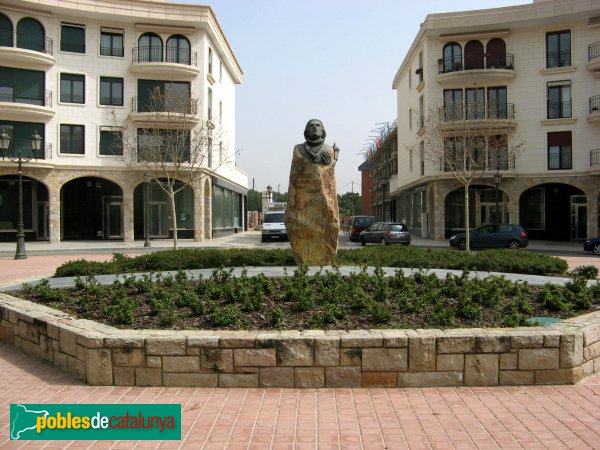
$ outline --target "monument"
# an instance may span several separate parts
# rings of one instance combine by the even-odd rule
[[[285,224],[296,264],[301,265],[325,266],[333,263],[337,250],[339,230],[339,216],[334,168],[339,150],[324,143],[326,133],[322,121],[313,118],[306,125],[304,133],[305,142],[294,146],[288,191],[288,201],[285,217]]]

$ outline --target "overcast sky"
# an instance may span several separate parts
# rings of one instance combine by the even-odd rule
[[[236,87],[236,146],[239,150],[237,165],[249,175],[249,188],[264,190],[268,184],[281,192],[287,191],[293,146],[304,141],[303,132],[306,122],[312,118],[322,119],[327,133],[326,142],[331,145],[335,142],[341,150],[336,172],[338,193],[360,192],[360,174],[356,168],[364,161],[361,150],[380,122],[394,122],[396,115],[396,92],[392,88],[392,81],[426,14],[506,6],[532,2],[525,0],[419,0],[209,0],[201,3],[212,6],[244,72],[242,83]]]

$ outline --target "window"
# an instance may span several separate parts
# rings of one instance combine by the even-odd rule
[[[12,23],[9,18],[2,14],[0,14],[0,46],[9,47],[13,47],[13,30]]]
[[[191,106],[190,82],[169,82],[157,80],[138,80],[138,91],[137,112],[172,112],[191,113]]]
[[[85,27],[79,25],[65,24],[61,24],[61,36],[60,51],[79,53],[85,53]]]
[[[463,146],[463,142],[462,138],[446,138],[445,143],[444,166],[444,171],[449,172],[462,169],[464,161]]]
[[[420,84],[421,83],[424,81],[423,72],[423,55],[422,51],[420,51],[418,57],[418,68],[416,72],[418,74],[418,78]]]
[[[219,142],[219,162],[222,163],[225,159],[224,151],[224,147],[222,142]]]
[[[43,106],[51,106],[51,102],[46,102],[45,89],[45,73],[41,71],[36,71],[4,67],[0,67],[0,101],[5,102],[22,103]]]
[[[124,81],[122,78],[100,77],[100,99],[99,103],[102,105],[123,106],[123,87]]]
[[[162,62],[163,58],[162,40],[159,36],[153,33],[144,33],[138,40],[138,63],[149,62]]]
[[[222,123],[223,115],[223,105],[221,100],[219,103],[219,122]]]
[[[572,169],[572,133],[568,131],[566,132],[558,132],[548,133],[548,170]]]
[[[170,37],[167,41],[166,50],[166,61],[171,62],[190,65],[191,61],[191,57],[190,44],[188,40],[184,36],[180,35],[175,35]]]
[[[190,161],[190,134],[189,130],[175,129],[138,129],[137,134],[138,140],[137,157],[138,161],[153,162],[160,162],[181,163]]]
[[[20,152],[23,157],[34,157],[30,139],[33,134],[37,132],[42,138],[44,143],[45,131],[45,126],[43,123],[23,122],[17,122],[2,120],[0,120],[0,129],[10,136],[8,155],[16,155]],[[41,150],[35,156],[39,159],[45,159],[44,145],[43,144]]]
[[[508,151],[508,139],[507,135],[496,135],[487,137],[488,145],[488,170],[509,170]]]
[[[498,87],[488,87],[488,118],[493,119],[505,119],[509,118],[509,114],[507,100],[507,90],[506,86],[502,86]],[[511,114],[512,117],[512,111]]]
[[[411,147],[409,150],[409,169],[411,173],[413,170],[413,150]]]
[[[423,96],[420,96],[419,101],[419,126],[421,129],[425,127],[424,118],[424,101]]]
[[[66,125],[60,124],[60,152],[64,154],[85,154],[84,143],[84,125]]]
[[[207,116],[208,120],[212,120],[212,89],[210,88],[208,88],[208,96],[207,107],[208,105]]]
[[[462,50],[459,44],[455,43],[449,43],[444,46],[443,53],[443,60],[442,73],[462,70]]]
[[[112,32],[101,30],[100,45],[100,55],[107,56],[122,57],[124,56],[123,33],[121,32]]]
[[[420,176],[424,176],[425,174],[425,154],[424,141],[420,141],[420,153],[419,157],[420,165]]]
[[[506,50],[506,44],[502,39],[498,38],[494,38],[487,43],[486,50],[486,68],[491,69],[495,68],[499,68],[512,69],[513,67],[512,55],[507,55]]]
[[[467,120],[481,120],[485,118],[485,88],[468,88],[465,90],[466,100],[466,116]]]
[[[408,75],[408,84],[409,90],[412,89],[412,68],[409,68]]]
[[[208,167],[211,168],[212,168],[212,151],[213,153],[212,144],[212,138],[208,138],[207,141],[207,145],[208,163]]]
[[[212,72],[213,62],[213,53],[211,48],[209,46],[208,53],[208,74],[212,76],[213,70]]]
[[[118,130],[106,129],[100,129],[99,154],[105,156],[123,156],[122,136],[122,132]]]
[[[17,47],[41,52],[45,52],[45,34],[44,29],[40,23],[36,20],[31,18],[22,18],[17,25]]]
[[[446,121],[458,120],[462,120],[463,116],[463,101],[462,96],[463,92],[462,89],[445,89],[444,92],[444,114],[442,119]]]
[[[484,69],[484,48],[482,42],[475,40],[473,40],[468,42],[465,46],[465,69],[469,70]]]
[[[76,103],[81,104],[85,103],[85,76],[76,74],[67,74],[61,73],[60,78],[60,101],[67,103]]]
[[[571,85],[570,81],[551,82],[547,84],[547,119],[568,118],[572,117],[572,108]]]
[[[408,124],[409,130],[412,130],[412,120],[413,122],[412,115],[412,108],[409,108],[408,113]]]
[[[559,31],[559,32],[546,33],[546,67],[549,68],[571,66],[571,35],[570,31]]]
[[[222,61],[219,61],[219,81],[222,82],[223,70],[223,65]]]

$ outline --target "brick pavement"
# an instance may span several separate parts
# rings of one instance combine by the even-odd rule
[[[113,448],[268,449],[426,449],[597,448],[600,442],[600,376],[593,377],[576,386],[389,389],[238,389],[99,387],[85,386],[68,375],[0,343],[0,370],[4,387],[0,402],[0,448]],[[180,403],[182,407],[182,441],[161,441],[85,442],[9,441],[9,403]]]

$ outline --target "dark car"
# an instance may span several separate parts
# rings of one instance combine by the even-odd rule
[[[393,222],[376,222],[360,233],[360,241],[363,246],[369,243],[380,243],[385,245],[396,244],[409,245],[411,241],[411,237],[405,224]]]
[[[600,255],[600,237],[597,237],[592,239],[584,241],[584,250],[593,252],[593,254],[598,255]]]
[[[494,224],[482,226],[470,232],[470,247],[474,249],[477,248],[504,248],[515,249],[528,247],[528,238],[526,230],[519,225],[513,224]],[[466,248],[466,234],[463,232],[452,236],[450,239],[450,245],[462,250]]]
[[[349,238],[350,241],[358,241],[360,236],[361,232],[366,229],[373,224],[376,220],[374,216],[366,216],[363,215],[359,216],[353,216],[350,221],[350,225]]]

